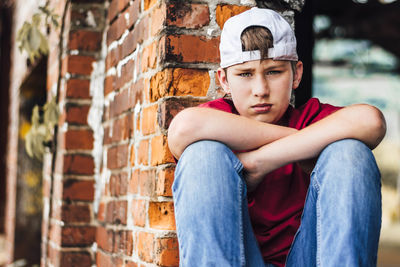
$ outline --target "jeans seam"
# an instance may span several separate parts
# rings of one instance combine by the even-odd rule
[[[310,186],[312,186],[313,187],[315,191],[317,196],[316,197],[316,266],[321,266],[321,215],[320,198],[320,194],[319,196],[320,190],[320,184],[317,177],[318,169],[314,169],[312,177],[311,175],[311,181]]]

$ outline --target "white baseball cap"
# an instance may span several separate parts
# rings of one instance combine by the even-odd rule
[[[296,50],[296,39],[293,31],[288,22],[283,17],[273,10],[254,7],[244,12],[232,17],[225,22],[221,35],[220,42],[220,56],[221,60],[220,65],[223,68],[248,61],[261,59],[260,51],[243,51],[242,48],[241,36],[243,31],[250,26],[261,26],[265,27],[271,32],[273,39],[273,48],[269,48],[267,57],[276,60],[285,60],[298,61],[298,56]]]

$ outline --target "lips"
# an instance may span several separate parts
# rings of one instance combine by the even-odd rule
[[[272,106],[272,104],[263,103],[259,103],[261,104],[257,104],[250,107],[257,113],[265,113],[269,111],[270,111],[270,110]]]

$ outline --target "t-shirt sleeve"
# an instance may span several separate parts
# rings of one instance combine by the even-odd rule
[[[290,121],[290,126],[297,129],[301,129],[306,127],[328,116],[338,110],[342,108],[342,107],[335,106],[328,104],[321,103],[317,98],[311,98],[308,102],[298,109],[294,111],[294,113]]]
[[[215,109],[231,113],[233,113],[237,114],[237,113],[232,101],[228,99],[221,98],[201,104],[198,106],[201,107],[211,108]]]

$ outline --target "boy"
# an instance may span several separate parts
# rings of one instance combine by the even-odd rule
[[[232,97],[214,100],[201,106],[184,110],[175,117],[170,126],[168,140],[171,151],[178,160],[173,190],[181,266],[372,266],[376,264],[381,219],[380,176],[371,150],[379,144],[385,133],[385,121],[380,111],[369,105],[354,105],[342,108],[320,103],[317,99],[310,99],[303,107],[296,109],[290,106],[291,93],[300,83],[303,65],[297,58],[295,36],[289,25],[282,17],[272,10],[253,8],[230,19],[225,23],[220,42],[221,66],[217,72],[221,87]]]

